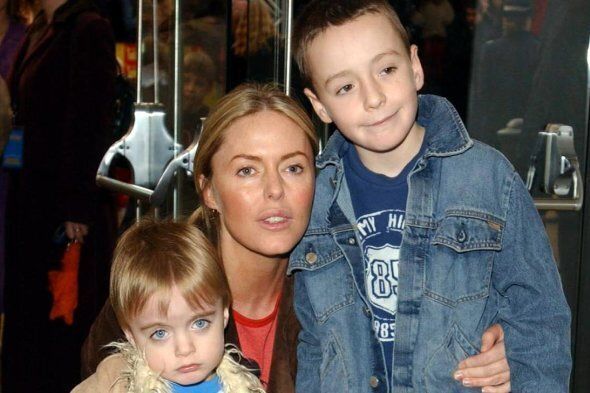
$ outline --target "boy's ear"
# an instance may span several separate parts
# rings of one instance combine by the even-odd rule
[[[199,187],[201,190],[201,194],[203,197],[203,202],[208,208],[218,210],[217,203],[214,196],[214,191],[210,180],[203,175],[199,175]]]
[[[318,98],[315,93],[308,88],[304,88],[304,93],[309,100],[315,112],[321,120],[325,123],[329,123],[333,122],[327,111],[325,107]]]
[[[411,45],[410,50],[410,57],[416,89],[418,91],[423,87],[424,83],[424,75],[420,60],[418,54],[418,47],[415,45]]]
[[[225,306],[223,315],[224,319],[224,328],[226,328],[229,320],[229,310],[227,306],[226,308]]]
[[[125,333],[126,338],[131,344],[135,346],[136,345],[132,334],[130,330],[126,329],[123,329],[124,335]]]

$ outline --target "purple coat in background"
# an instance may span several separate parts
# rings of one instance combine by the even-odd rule
[[[4,37],[0,43],[0,77],[5,80],[6,80],[16,52],[25,34],[26,26],[20,22],[10,21],[9,25]]]
[[[0,78],[5,82],[13,60],[17,50],[25,34],[26,26],[20,22],[10,21],[6,32],[0,44]],[[4,302],[3,298],[4,288],[5,247],[5,233],[4,229],[5,223],[5,216],[7,189],[8,184],[6,175],[0,172],[0,313],[4,313]],[[0,135],[5,135],[9,130],[0,130]],[[0,102],[0,106],[3,108],[9,103]]]

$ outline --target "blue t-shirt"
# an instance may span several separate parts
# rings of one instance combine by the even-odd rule
[[[384,350],[385,362],[390,378],[392,373],[393,359],[393,345],[395,337],[395,325],[397,305],[398,271],[399,254],[405,220],[405,213],[408,191],[407,177],[421,154],[417,154],[398,176],[392,178],[369,171],[361,161],[355,148],[351,145],[344,157],[344,166],[346,178],[356,219],[357,230],[363,255],[366,293],[373,312],[373,329]]]
[[[218,376],[216,375],[209,380],[200,382],[196,384],[188,385],[180,385],[175,383],[171,383],[173,393],[223,393],[223,389],[220,381]]]

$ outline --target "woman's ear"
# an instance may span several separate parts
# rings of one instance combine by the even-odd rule
[[[209,178],[208,180],[204,175],[199,175],[199,186],[203,200],[203,203],[210,209],[219,210],[217,203],[214,196],[214,191],[213,186]]]

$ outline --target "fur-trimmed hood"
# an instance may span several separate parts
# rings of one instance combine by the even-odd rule
[[[109,346],[116,349],[116,353],[103,360],[95,373],[75,388],[71,393],[101,392],[118,393],[173,393],[172,385],[150,369],[142,353],[127,341],[111,343]],[[265,393],[260,381],[248,369],[237,362],[242,355],[238,349],[231,345],[227,345],[221,362],[216,371],[221,383],[224,393]]]

